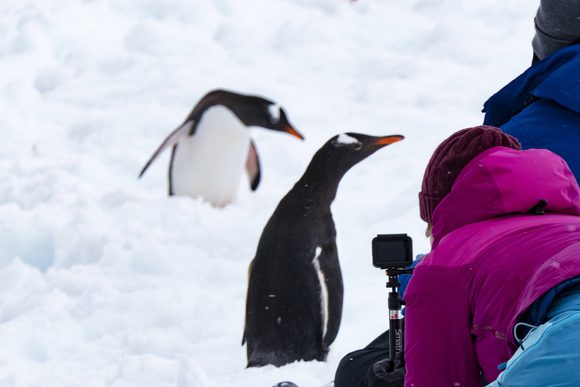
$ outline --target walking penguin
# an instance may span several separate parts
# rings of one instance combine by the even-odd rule
[[[143,175],[154,160],[168,147],[172,147],[168,176],[169,180],[169,195],[184,195],[203,198],[215,206],[223,207],[233,200],[237,194],[244,166],[249,176],[251,189],[255,190],[259,184],[261,175],[258,152],[247,128],[252,125],[276,131],[288,133],[300,139],[305,139],[290,123],[283,108],[271,101],[258,96],[240,94],[232,91],[222,90],[214,90],[205,95],[196,105],[181,125],[169,134],[147,162],[141,171],[139,177]]]
[[[404,139],[399,135],[377,137],[354,133],[347,133],[332,137],[313,157],[304,174],[280,202],[266,225],[260,238],[255,257],[250,264],[243,343],[247,343],[247,367],[255,367],[269,364],[280,366],[298,360],[325,360],[330,346],[338,332],[342,314],[343,286],[336,245],[336,233],[330,207],[335,197],[340,180],[350,168],[383,147]]]

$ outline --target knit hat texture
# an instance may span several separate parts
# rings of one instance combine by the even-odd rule
[[[435,208],[439,203],[450,191],[455,180],[463,168],[476,156],[490,148],[497,146],[502,146],[519,150],[521,146],[518,140],[495,127],[489,126],[478,126],[461,130],[453,134],[441,143],[434,152],[426,168],[423,178],[421,192],[419,193],[420,215],[423,220],[428,223],[432,223],[432,215]]]

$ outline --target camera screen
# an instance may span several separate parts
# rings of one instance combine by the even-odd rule
[[[373,265],[382,268],[403,268],[412,263],[412,241],[410,237],[405,234],[389,234],[387,235],[378,235],[372,240],[373,254]]]

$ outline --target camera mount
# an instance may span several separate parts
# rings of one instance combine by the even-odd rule
[[[386,285],[389,290],[388,306],[389,326],[390,360],[400,366],[404,365],[404,327],[402,309],[404,301],[399,295],[398,289],[400,288],[399,275],[404,274],[411,274],[414,269],[408,268],[412,263],[412,239],[406,234],[379,234],[372,240],[373,260],[373,265],[381,270],[385,270],[388,280]]]
[[[386,285],[389,292],[388,303],[389,325],[389,344],[390,358],[393,362],[397,359],[404,363],[404,323],[402,311],[402,307],[405,303],[403,299],[400,296],[398,290],[401,285],[399,281],[399,275],[404,274],[411,274],[414,269],[387,268],[385,272],[388,278]]]

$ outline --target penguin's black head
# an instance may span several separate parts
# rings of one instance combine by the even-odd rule
[[[282,132],[288,133],[302,140],[304,139],[303,135],[297,131],[289,121],[285,111],[282,107],[275,103],[264,98],[253,96],[246,96],[245,98],[236,110],[232,109],[243,123],[247,126],[256,126]]]
[[[356,133],[349,132],[334,136],[320,149],[321,156],[333,165],[328,167],[335,169],[339,172],[345,172],[356,164],[374,153],[378,150],[386,146],[404,139],[403,135],[376,136],[372,136]]]
[[[259,96],[240,94],[232,91],[224,90],[214,90],[206,95],[202,100],[204,103],[204,108],[219,104],[228,108],[247,126],[255,126],[288,133],[300,139],[304,139],[303,135],[296,130],[289,121],[283,108],[274,102]]]

